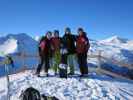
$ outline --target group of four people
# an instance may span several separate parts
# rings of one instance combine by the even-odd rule
[[[48,31],[45,36],[42,37],[39,43],[39,49],[40,63],[37,68],[36,74],[39,76],[41,70],[43,66],[44,68],[44,70],[47,76],[48,76],[48,71],[51,66],[53,67],[55,74],[58,74],[59,66],[60,63],[64,63],[67,64],[70,69],[69,75],[74,75],[75,73],[75,67],[77,67],[76,60],[78,63],[78,65],[80,69],[81,75],[82,76],[88,74],[87,59],[87,53],[90,46],[89,41],[86,35],[86,33],[82,28],[78,28],[77,32],[78,34],[79,35],[74,35],[71,33],[71,29],[67,27],[66,29],[65,27],[65,33],[63,37],[59,37],[59,31],[57,30],[54,31],[52,35],[52,32]],[[65,50],[64,54],[63,52],[62,54],[61,50]]]

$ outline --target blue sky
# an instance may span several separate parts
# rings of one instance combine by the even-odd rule
[[[46,34],[44,33],[48,30],[50,30],[59,29],[61,34],[64,34],[64,28],[68,26],[71,28],[73,33],[76,33],[77,28],[79,27],[83,27],[88,34],[89,39],[90,38],[97,39],[103,39],[111,36],[116,35],[130,39],[133,39],[133,0],[0,0],[0,35],[4,35],[10,33],[15,33],[13,34],[22,33],[27,33],[33,36]]]

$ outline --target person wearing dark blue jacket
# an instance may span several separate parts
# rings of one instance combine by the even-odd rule
[[[63,42],[64,40],[64,45],[65,45],[68,51],[68,55],[67,59],[68,65],[70,69],[70,71],[69,75],[73,75],[74,73],[75,67],[77,66],[76,57],[76,44],[75,46],[76,40],[76,36],[72,34],[71,33],[71,29],[67,27],[65,30],[65,33],[63,37],[62,38]]]

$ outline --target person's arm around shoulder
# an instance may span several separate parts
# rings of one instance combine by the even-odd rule
[[[77,41],[78,35],[72,35],[72,38],[75,40],[73,41]]]

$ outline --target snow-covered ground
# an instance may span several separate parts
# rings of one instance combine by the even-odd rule
[[[27,72],[20,73],[16,75],[11,75],[10,78],[10,90],[11,100],[19,100],[19,97],[22,91],[29,87],[33,87],[38,90],[39,90],[41,94],[44,94],[48,96],[54,96],[61,100],[133,100],[133,81],[117,79],[113,79],[109,77],[105,76],[100,76],[92,74],[85,78],[81,78],[74,76],[76,77],[71,77],[67,79],[62,79],[57,77],[53,77],[51,74],[51,77],[43,77],[39,78],[31,74],[31,71],[25,71]],[[2,78],[0,78],[0,83],[1,81],[0,88],[0,100],[6,100],[6,78],[4,77]]]

